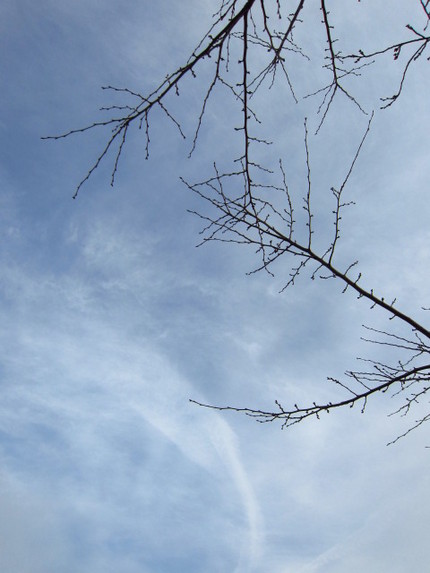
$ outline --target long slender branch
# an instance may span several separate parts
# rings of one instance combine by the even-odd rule
[[[360,298],[365,298],[371,301],[373,304],[382,308],[409,325],[414,329],[430,339],[430,331],[404,313],[385,301],[384,298],[379,298],[374,295],[373,290],[368,291],[360,286],[357,281],[352,280],[342,271],[336,268],[331,261],[327,260],[306,246],[302,245],[281,232],[266,221],[259,221],[260,226],[265,226],[265,233],[283,242],[296,249],[306,257],[315,262],[330,273],[335,277],[341,280],[358,293]],[[247,211],[248,217],[253,217],[252,213]]]
[[[221,47],[230,36],[235,28],[250,11],[256,0],[247,0],[241,9],[229,19],[223,28],[213,36],[208,36],[209,41],[207,45],[192,55],[187,64],[179,68],[165,79],[149,96],[145,97],[128,89],[122,90],[111,88],[117,91],[126,91],[140,99],[141,103],[131,109],[130,113],[122,117],[94,123],[85,127],[71,130],[59,135],[41,137],[46,140],[59,140],[75,134],[82,133],[97,127],[105,127],[111,125],[116,125],[104,149],[86,175],[77,186],[74,196],[76,198],[81,187],[91,176],[117,140],[121,136],[119,146],[116,154],[112,176],[113,182],[125,140],[124,132],[126,133],[131,124],[137,121],[145,121],[148,135],[148,114],[155,106],[160,105],[183,134],[179,124],[167,111],[162,102],[171,91],[178,93],[178,83],[189,73],[195,75],[194,69],[200,61],[209,56],[215,50]],[[130,106],[119,106],[115,109],[130,109]],[[218,22],[225,18],[225,14],[219,17]]]
[[[290,426],[310,417],[314,416],[318,417],[321,412],[328,412],[336,408],[351,407],[356,403],[360,401],[364,401],[363,411],[369,397],[378,392],[383,392],[396,383],[400,383],[423,372],[430,371],[430,364],[426,364],[412,369],[392,378],[381,384],[359,394],[355,394],[351,397],[340,401],[321,404],[314,403],[310,406],[302,407],[295,405],[294,409],[284,409],[278,401],[275,402],[280,411],[268,411],[246,407],[222,406],[217,406],[191,399],[189,401],[200,406],[219,411],[232,411],[244,413],[262,422],[269,422],[278,419],[284,419],[284,427]]]
[[[332,256],[328,259],[316,253],[314,249],[295,240],[291,233],[287,235],[271,224],[267,217],[263,218],[254,210],[242,205],[236,200],[228,200],[224,194],[221,202],[216,201],[198,190],[199,185],[190,185],[186,183],[190,189],[198,193],[201,197],[210,202],[223,214],[220,222],[207,218],[216,229],[228,229],[224,217],[236,224],[243,224],[247,230],[241,237],[249,244],[253,243],[262,247],[273,248],[273,241],[276,241],[276,254],[291,252],[315,263],[320,268],[326,269],[331,276],[338,278],[357,293],[360,298],[366,298],[375,305],[381,308],[410,326],[415,330],[430,339],[430,331],[409,316],[385,301],[383,297],[379,298],[374,294],[373,289],[367,290],[358,284],[358,280],[353,280],[343,271],[335,267],[332,261]],[[258,237],[253,239],[249,235],[249,229],[258,230]],[[233,232],[239,234],[241,233],[235,228]]]

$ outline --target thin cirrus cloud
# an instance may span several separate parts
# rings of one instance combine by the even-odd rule
[[[109,321],[108,301],[100,306],[89,279],[80,284],[79,277],[61,277],[10,267],[2,279],[8,307],[4,308],[3,367],[4,401],[2,423],[10,466],[12,473],[27,479],[30,474],[45,494],[51,488],[67,499],[62,501],[66,506],[71,503],[69,489],[76,496],[75,503],[83,507],[84,516],[94,503],[103,516],[103,493],[113,498],[113,509],[122,502],[130,482],[129,473],[135,472],[148,487],[146,470],[181,476],[180,466],[198,465],[210,483],[213,479],[230,483],[226,491],[236,499],[232,504],[239,515],[244,515],[246,535],[240,544],[253,547],[253,552],[242,549],[238,571],[247,570],[257,554],[262,534],[260,511],[250,480],[243,466],[237,441],[231,428],[218,416],[207,417],[206,413],[188,405],[188,398],[194,393],[191,387],[145,339],[138,344],[127,331],[127,321],[120,320],[113,328]],[[147,452],[140,443],[165,442],[183,455],[172,468],[164,455],[158,462],[151,446]],[[144,499],[151,494],[139,492],[142,487],[132,479],[135,501],[142,503],[142,522],[146,523]],[[85,263],[95,266],[93,236],[84,250]],[[120,293],[134,288],[136,278],[129,272],[130,284],[121,283]],[[103,263],[109,269],[113,263],[106,254],[112,251],[106,239]],[[168,502],[170,493],[159,491],[159,507]],[[105,290],[118,290],[119,283],[105,285]],[[117,249],[119,268],[127,264]],[[114,444],[125,442],[125,456]],[[98,480],[101,485],[101,493],[93,490]],[[207,494],[203,492],[201,501],[202,505]],[[131,256],[130,271],[135,265]],[[102,237],[99,229],[96,233],[100,241]]]
[[[382,319],[332,283],[299,283],[294,290],[278,295],[289,273],[280,266],[275,280],[263,275],[243,276],[256,265],[253,252],[212,244],[197,250],[199,222],[184,211],[197,203],[177,181],[178,173],[204,179],[213,159],[213,134],[223,134],[224,101],[209,109],[195,163],[186,161],[180,138],[166,122],[154,126],[151,161],[144,162],[138,137],[132,139],[121,164],[116,187],[111,192],[107,167],[72,201],[73,188],[97,153],[101,137],[43,144],[38,137],[85,123],[106,99],[95,87],[109,83],[141,88],[180,59],[181,37],[195,47],[186,27],[176,23],[191,20],[183,6],[164,15],[164,5],[126,3],[119,13],[116,3],[81,2],[70,5],[47,2],[5,2],[2,41],[9,57],[0,62],[5,81],[4,100],[8,113],[1,121],[1,244],[0,453],[2,465],[0,508],[4,517],[0,568],[11,573],[37,573],[51,570],[97,572],[256,571],[319,573],[362,570],[378,573],[423,569],[429,558],[424,537],[429,514],[425,432],[386,449],[385,444],[407,428],[408,421],[384,416],[394,409],[383,396],[361,416],[358,410],[330,414],[326,419],[281,432],[278,426],[201,409],[187,402],[191,398],[222,405],[273,407],[275,398],[283,403],[306,402],[310,392],[327,399],[333,390],[324,379],[354,365],[356,355],[372,356],[373,350],[357,345],[361,323],[384,324]],[[413,97],[405,91],[404,103],[375,118],[374,137],[369,139],[351,182],[350,197],[358,203],[346,216],[341,256],[359,255],[368,282],[382,280],[385,289],[399,292],[408,309],[425,303],[428,253],[425,222],[425,151],[412,145],[427,108],[412,73]],[[344,124],[330,137],[328,128],[312,141],[312,170],[318,193],[343,179],[345,166],[368,119],[341,102]],[[287,113],[274,119],[271,107],[268,120],[282,127],[281,144],[292,186],[300,200],[304,170],[302,141],[289,143],[284,135],[303,134],[303,122]],[[410,177],[402,140],[415,159]],[[226,145],[218,153],[223,162],[236,152]],[[194,11],[192,34],[198,39],[200,24]],[[357,3],[350,13],[363,17],[365,6]],[[404,256],[409,266],[407,274],[397,271]],[[342,139],[349,128],[355,136],[343,146]],[[298,76],[298,93],[308,85]],[[413,255],[419,255],[418,270],[414,272]],[[394,245],[393,260],[384,254]],[[329,220],[321,212],[321,228]],[[164,21],[168,33],[159,35]]]

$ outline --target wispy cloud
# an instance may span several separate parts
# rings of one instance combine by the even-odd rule
[[[1,205],[0,286],[0,438],[1,480],[0,569],[12,573],[105,573],[248,572],[293,573],[421,571],[427,562],[428,481],[424,431],[391,449],[384,446],[408,421],[384,416],[392,410],[385,395],[368,407],[365,417],[357,410],[335,413],[283,433],[275,424],[259,425],[247,417],[224,415],[189,404],[189,397],[219,405],[273,407],[275,398],[286,404],[333,396],[326,375],[340,375],[363,350],[358,344],[362,322],[384,320],[331,281],[305,281],[280,296],[289,272],[280,263],[276,279],[261,275],[243,276],[256,265],[255,253],[230,245],[211,245],[195,250],[200,222],[184,211],[197,201],[177,184],[177,174],[185,172],[197,181],[212,164],[214,149],[226,164],[236,156],[232,141],[215,150],[214,142],[230,122],[222,98],[209,109],[195,163],[187,162],[170,125],[153,123],[151,161],[143,162],[142,140],[133,133],[114,191],[108,189],[109,169],[102,170],[76,202],[71,201],[74,186],[97,154],[100,135],[53,144],[39,142],[39,136],[84,124],[106,100],[97,88],[105,83],[148,87],[182,61],[186,42],[192,49],[213,7],[209,1],[170,5],[82,1],[71,4],[46,1],[5,2],[0,23],[7,56],[0,61],[6,113],[0,123],[3,153],[0,166]],[[427,302],[428,250],[426,178],[426,74],[411,75],[414,95],[381,117],[351,181],[348,198],[359,203],[345,215],[341,248],[344,259],[359,257],[367,280],[399,293],[408,309]],[[344,176],[344,167],[367,120],[344,103],[341,124],[334,113],[323,132],[312,141],[312,177],[323,204],[315,229],[331,227],[324,193]],[[269,124],[280,130],[280,147],[299,212],[305,180],[302,118],[290,112],[282,92],[265,108]],[[376,18],[360,20],[360,39],[383,15],[389,37],[390,20],[385,7],[374,5]],[[343,25],[366,13],[360,3],[341,12]],[[197,98],[193,91],[185,104],[178,112],[189,119]],[[304,65],[296,79],[304,93],[310,77]],[[415,159],[405,162],[403,142]],[[271,146],[265,159],[279,161]],[[398,1],[395,8],[407,12],[406,4]]]

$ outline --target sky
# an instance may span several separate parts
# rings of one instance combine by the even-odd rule
[[[205,69],[170,103],[186,130],[186,141],[160,112],[151,119],[150,159],[146,162],[143,132],[131,131],[113,188],[109,185],[113,159],[105,161],[73,201],[74,190],[99,153],[107,134],[93,132],[54,142],[40,139],[92,123],[112,100],[100,86],[113,85],[142,91],[153,89],[165,75],[184,63],[212,21],[213,2],[61,0],[3,0],[0,9],[0,74],[2,86],[0,121],[0,311],[0,570],[9,573],[174,573],[178,572],[291,573],[394,573],[423,570],[430,558],[427,534],[430,515],[428,430],[425,425],[392,446],[385,445],[406,430],[414,418],[389,417],[397,402],[386,395],[374,398],[363,416],[358,409],[337,412],[286,430],[232,413],[206,410],[189,402],[190,398],[213,404],[273,408],[276,398],[284,404],[331,398],[337,391],[326,380],[356,366],[356,356],[383,357],[386,350],[361,343],[362,323],[387,329],[387,318],[332,281],[310,281],[307,276],[281,294],[290,268],[281,261],[273,278],[264,273],[246,275],[259,263],[254,251],[237,245],[210,243],[199,248],[201,221],[189,211],[206,209],[178,178],[196,182],[210,176],[214,160],[227,169],[237,154],[237,104],[222,91],[213,95],[194,155],[188,159],[203,86],[209,76]],[[386,110],[379,110],[379,96],[393,93],[401,75],[400,63],[388,56],[350,84],[366,111],[376,110],[371,131],[347,189],[356,205],[345,212],[339,260],[359,259],[364,279],[424,324],[429,318],[421,308],[429,305],[428,138],[430,81],[425,57],[412,67],[400,100]],[[319,13],[308,10],[296,39],[313,61],[296,56],[290,72],[298,104],[282,83],[255,100],[276,143],[260,157],[270,165],[282,157],[289,182],[298,202],[307,183],[302,121],[308,116],[316,219],[322,234],[330,227],[330,187],[341,182],[369,119],[345,98],[337,97],[324,125],[316,137],[318,97],[304,99],[305,95],[325,85],[327,77],[315,62],[323,35]],[[426,25],[419,1],[397,2],[387,15],[385,1],[333,3],[332,15],[340,41],[352,49],[376,49],[408,34],[404,24]]]

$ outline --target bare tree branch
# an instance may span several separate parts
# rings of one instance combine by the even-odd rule
[[[160,109],[185,140],[185,130],[169,97],[180,93],[185,77],[197,77],[202,66],[212,67],[204,88],[189,155],[195,151],[209,104],[218,88],[223,88],[234,101],[232,129],[241,135],[241,147],[231,169],[222,170],[214,162],[214,174],[197,183],[181,181],[205,203],[204,211],[191,211],[203,221],[201,244],[214,241],[252,246],[259,257],[259,264],[249,274],[263,270],[273,276],[276,264],[282,260],[287,277],[281,292],[292,286],[307,272],[310,279],[337,279],[334,284],[341,284],[343,293],[354,292],[358,298],[381,310],[405,330],[405,335],[365,326],[372,338],[362,338],[382,350],[387,349],[399,354],[396,363],[387,363],[382,360],[360,360],[371,367],[368,371],[346,371],[346,380],[329,377],[330,382],[347,392],[347,398],[326,403],[284,408],[277,400],[275,411],[227,406],[213,406],[192,400],[201,406],[244,413],[260,422],[281,421],[284,428],[333,409],[360,404],[363,413],[370,398],[391,388],[405,399],[395,413],[406,415],[428,393],[430,374],[430,330],[397,306],[396,299],[389,302],[372,288],[363,286],[364,280],[354,256],[349,264],[338,263],[338,245],[341,238],[341,223],[344,209],[354,204],[356,199],[346,199],[346,189],[371,128],[373,112],[340,184],[330,188],[335,203],[330,218],[335,230],[320,238],[315,211],[314,174],[311,169],[308,123],[305,119],[304,158],[306,169],[306,189],[299,192],[299,203],[303,209],[297,209],[297,196],[289,187],[283,161],[279,158],[279,173],[261,160],[258,150],[272,143],[270,135],[262,134],[259,110],[252,102],[258,100],[257,94],[282,82],[290,93],[293,106],[299,100],[290,71],[298,68],[297,62],[307,62],[306,46],[296,42],[293,34],[306,17],[304,0],[221,0],[210,27],[184,64],[163,78],[153,91],[148,92],[108,86],[102,89],[126,101],[102,107],[99,111],[111,117],[43,139],[59,140],[98,129],[107,129],[106,141],[95,161],[77,186],[74,198],[108,155],[113,154],[111,181],[113,186],[127,138],[133,125],[144,131],[146,159],[150,148],[150,117],[154,109]],[[407,53],[398,87],[393,95],[381,97],[382,108],[387,108],[399,99],[412,66],[427,50],[430,39],[425,33],[430,19],[430,1],[420,0],[424,22],[422,34],[413,24],[405,24],[412,37],[372,51],[341,54],[327,0],[306,4],[310,14],[316,11],[321,21],[324,39],[320,47],[321,67],[329,72],[330,79],[326,85],[316,84],[304,98],[319,97],[316,134],[320,131],[339,93],[364,114],[368,113],[345,83],[351,77],[360,77],[372,63],[387,54],[392,54],[395,61],[400,61],[403,53]],[[402,437],[429,419],[430,414],[420,417]]]

